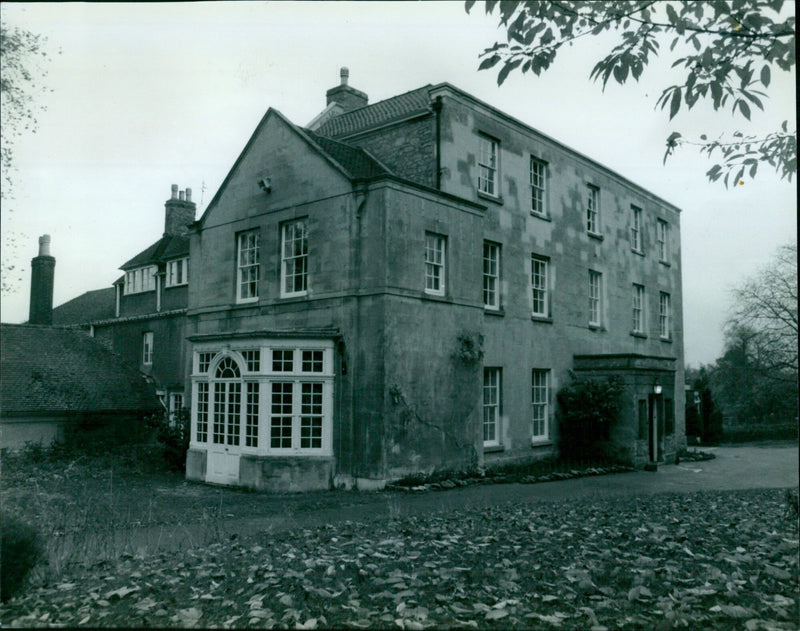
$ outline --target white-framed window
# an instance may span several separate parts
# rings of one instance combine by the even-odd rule
[[[479,171],[478,178],[478,191],[496,197],[498,196],[498,141],[492,138],[481,135],[480,140],[478,167]]]
[[[593,185],[587,185],[586,218],[587,224],[587,231],[592,234],[600,234],[600,189]]]
[[[180,414],[183,407],[183,393],[169,393],[168,404],[169,421],[174,422],[180,420]]]
[[[667,263],[669,255],[669,224],[665,221],[661,219],[657,219],[657,245],[659,253],[659,260]]]
[[[426,232],[425,237],[424,263],[425,265],[425,293],[436,295],[445,295],[446,269],[446,237],[436,234]]]
[[[157,267],[151,265],[130,270],[125,272],[124,291],[125,295],[154,291],[156,286],[155,275],[157,271]]]
[[[532,369],[532,392],[531,396],[532,406],[532,442],[538,442],[548,441],[549,437],[550,393],[550,370],[544,369]]]
[[[142,333],[142,363],[145,365],[152,365],[153,361],[154,343],[154,333],[150,331]]]
[[[241,372],[238,363],[231,357],[224,357],[218,364],[214,373],[214,381],[212,381],[213,403],[212,443],[233,446],[240,445],[241,425],[241,393],[242,389]]]
[[[196,386],[194,407],[195,415],[195,431],[193,434],[196,443],[206,443],[208,439],[209,403],[209,381],[200,381]]]
[[[183,258],[166,262],[166,287],[170,287],[188,284],[188,258]]]
[[[602,273],[593,270],[589,270],[588,280],[589,280],[588,292],[589,304],[589,324],[592,326],[600,326],[602,323]]]
[[[549,259],[533,254],[531,255],[531,284],[532,306],[532,315],[539,317],[548,317],[550,314]]]
[[[500,421],[501,411],[502,381],[501,368],[488,368],[484,368],[483,389],[483,446],[498,446],[500,443]]]
[[[485,241],[483,245],[483,304],[486,309],[497,310],[500,308],[500,277],[501,249],[499,244]]]
[[[645,286],[638,284],[633,284],[632,320],[632,332],[640,334],[644,334],[645,330]]]
[[[308,290],[308,246],[307,223],[306,219],[300,219],[283,224],[282,229],[281,287],[281,297],[293,297],[306,295]]]
[[[223,445],[230,449],[267,455],[332,455],[333,389],[333,343],[329,341],[241,340],[216,349],[212,342],[202,344],[194,353],[196,372],[192,375],[194,398],[192,409],[192,443],[198,448],[210,448],[214,445]]]
[[[660,292],[659,301],[659,325],[660,337],[664,339],[671,339],[671,322],[672,318],[671,311],[671,297],[669,293],[664,292]]]
[[[530,162],[531,211],[532,213],[541,216],[547,216],[547,163],[532,156],[531,155]]]
[[[244,383],[246,388],[245,411],[245,446],[258,448],[259,430],[260,394],[260,384],[256,381],[248,381]]]
[[[642,252],[642,235],[641,231],[642,213],[642,209],[632,205],[631,208],[631,215],[630,238],[631,249],[640,253]]]
[[[237,234],[237,303],[244,303],[257,301],[259,296],[259,260],[260,238],[258,229]]]

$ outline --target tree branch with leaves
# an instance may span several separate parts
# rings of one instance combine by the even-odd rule
[[[47,41],[44,37],[20,28],[0,24],[0,197],[4,212],[3,249],[7,251],[16,249],[18,236],[10,231],[7,224],[10,201],[13,197],[13,175],[15,171],[14,153],[17,142],[26,134],[35,133],[38,125],[37,116],[43,107],[36,98],[49,91],[42,82],[47,73],[39,64],[49,58],[43,44]],[[4,257],[0,287],[4,293],[12,290],[20,280],[14,266],[5,262],[8,258]]]
[[[500,86],[513,71],[538,75],[549,69],[563,45],[572,46],[581,38],[609,33],[617,37],[611,48],[592,68],[589,79],[602,81],[603,90],[611,78],[622,86],[631,77],[637,82],[651,61],[660,55],[668,56],[672,67],[682,70],[681,82],[664,87],[655,106],[668,112],[671,121],[682,108],[690,110],[701,101],[710,102],[715,111],[729,109],[731,114],[750,121],[753,107],[762,110],[775,71],[791,72],[795,65],[795,20],[791,6],[781,0],[727,0],[687,2],[634,0],[596,2],[576,0],[534,1],[487,0],[484,5],[487,14],[499,13],[500,25],[506,29],[507,42],[497,42],[480,54],[479,71],[499,67],[497,81]],[[681,146],[694,145],[705,155],[721,159],[705,173],[710,180],[736,185],[745,173],[754,178],[760,165],[767,164],[783,179],[791,180],[797,168],[797,148],[796,131],[789,131],[789,121],[784,121],[779,130],[762,136],[735,131],[731,136],[710,140],[704,135],[696,140],[688,139],[676,130],[667,137],[664,161]],[[476,2],[467,0],[465,10],[470,11]]]

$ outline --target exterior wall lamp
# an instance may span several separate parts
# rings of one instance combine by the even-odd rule
[[[267,177],[266,178],[262,178],[257,182],[262,191],[268,194],[271,193],[271,178]]]
[[[657,379],[654,384],[653,389],[654,394],[659,395],[662,393],[662,387],[659,383]]]

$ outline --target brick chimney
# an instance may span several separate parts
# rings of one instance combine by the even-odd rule
[[[341,67],[340,74],[341,81],[340,85],[330,89],[326,92],[327,101],[326,105],[337,104],[342,108],[343,112],[347,112],[368,105],[368,98],[367,94],[353,88],[348,85],[349,71],[348,67]]]
[[[178,236],[188,234],[188,225],[195,221],[196,204],[191,200],[192,188],[186,188],[185,191],[179,191],[177,183],[171,186],[171,198],[165,202],[165,221],[164,236]]]
[[[50,253],[50,235],[42,235],[39,239],[39,251],[38,256],[32,259],[31,264],[32,269],[29,314],[28,324],[35,324],[52,325],[55,258]]]

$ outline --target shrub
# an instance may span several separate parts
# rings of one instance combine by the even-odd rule
[[[562,459],[577,460],[588,458],[601,458],[607,455],[611,427],[617,422],[620,413],[622,386],[617,378],[597,379],[580,378],[572,375],[573,381],[558,392],[557,398],[559,405],[559,446]]]
[[[158,424],[157,439],[163,451],[164,461],[167,468],[172,471],[185,471],[186,455],[189,447],[190,437],[190,419],[187,410],[181,410],[177,419],[162,418]]]
[[[37,532],[27,524],[7,515],[1,515],[0,522],[0,597],[4,602],[21,593],[25,586],[28,575],[41,556],[42,550]]]

